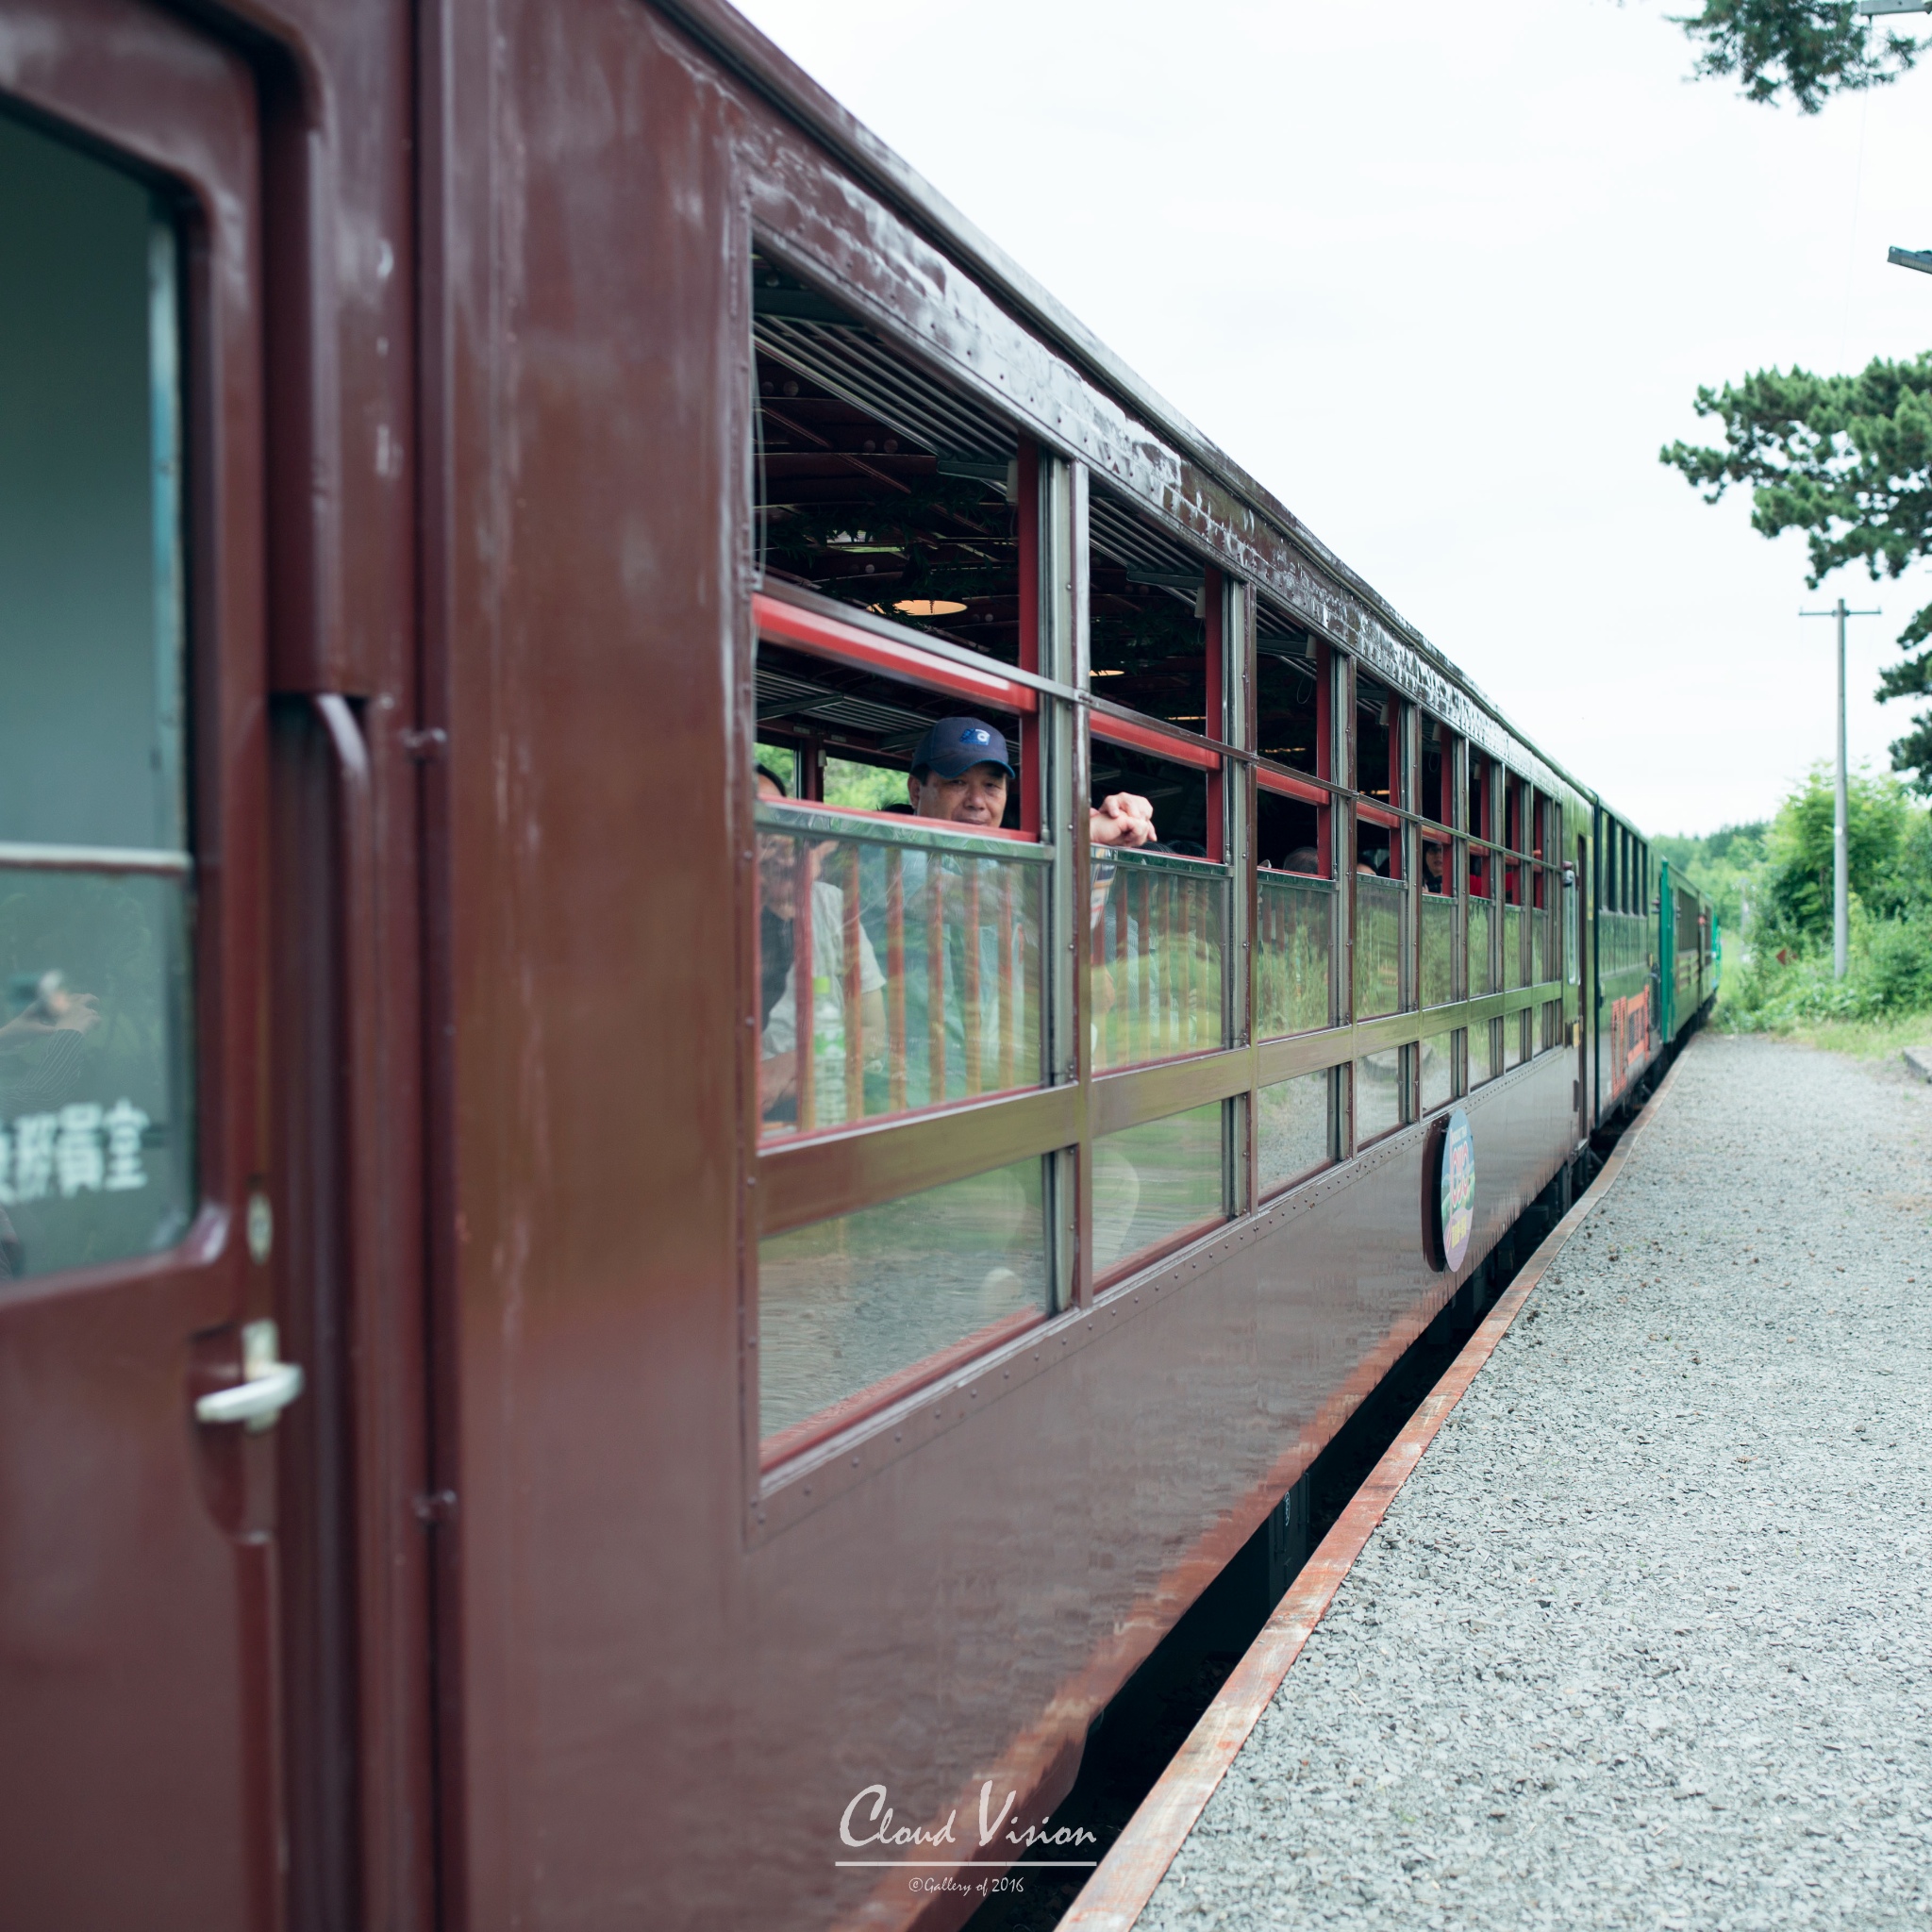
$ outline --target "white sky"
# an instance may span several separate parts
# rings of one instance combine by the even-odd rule
[[[1816,119],[1745,105],[1725,83],[1688,83],[1693,47],[1667,19],[1674,0],[739,0],[749,16],[1390,599],[1542,746],[1653,832],[1697,831],[1770,812],[1789,782],[1832,749],[1833,625],[1795,615],[1838,594],[1886,613],[1850,626],[1851,752],[1882,769],[1909,712],[1870,697],[1907,615],[1932,595],[1932,572],[1874,587],[1859,569],[1806,591],[1802,538],[1759,539],[1735,491],[1714,510],[1655,458],[1669,439],[1715,440],[1691,412],[1695,390],[1772,363],[1834,371],[1932,345],[1932,278],[1886,265],[1887,244],[1932,245],[1932,66],[1894,87],[1833,102]]]

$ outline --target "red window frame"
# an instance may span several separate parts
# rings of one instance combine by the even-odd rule
[[[752,611],[757,636],[811,655],[870,670],[916,688],[980,702],[1020,716],[1022,750],[1021,826],[992,829],[991,836],[1039,842],[1041,831],[1039,743],[1040,694],[1031,685],[1007,675],[991,665],[984,669],[926,652],[921,647],[785,600],[763,591],[752,596]],[[825,804],[813,798],[814,808],[851,816],[877,818],[890,815]],[[1023,641],[1034,631],[1024,620],[1028,546],[1023,540]],[[1023,539],[1029,521],[1022,518]],[[1032,572],[1037,583],[1037,558]]]

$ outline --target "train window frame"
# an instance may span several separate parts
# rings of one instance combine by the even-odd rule
[[[823,798],[824,737],[810,736],[797,763],[804,797],[759,801],[750,779],[759,736],[782,744],[788,733],[751,715],[741,732],[747,858],[776,832],[817,828],[887,845],[976,850],[1044,869],[1038,911],[1042,963],[1077,863],[1047,794],[1071,762],[1068,734],[1080,728],[1075,654],[1057,600],[1041,598],[1041,557],[1068,519],[1069,466],[1045,457],[1035,441],[981,401],[978,414],[1006,423],[1015,452],[1006,470],[1006,495],[1014,508],[1017,641],[1010,660],[758,568],[749,587],[749,642],[754,673],[762,644],[820,659],[994,719],[1018,743],[1018,825],[938,827],[899,812],[830,803]],[[951,1343],[873,1387],[829,1400],[824,1429],[807,1417],[768,1441],[760,1426],[759,1256],[763,1241],[1003,1167],[1018,1157],[1046,1161],[1048,1292],[1021,1326],[1028,1330],[1074,1305],[1068,1167],[1076,1117],[1068,1111],[1074,1082],[1054,1040],[1066,1024],[1065,975],[1041,966],[1038,1065],[1022,1056],[1029,1082],[989,1093],[965,1092],[819,1125],[805,1108],[806,1131],[772,1136],[758,1096],[759,1050],[746,1055],[746,1158],[760,1179],[744,1289],[751,1347],[745,1424],[758,1500],[826,1434],[865,1428],[936,1378],[1001,1345],[1002,1334]],[[740,860],[755,955],[759,932],[759,866]],[[855,1170],[842,1195],[813,1181],[836,1170],[841,1152]],[[747,1026],[758,1025],[756,958],[745,987]],[[750,521],[763,528],[762,467],[757,463]],[[1044,675],[1041,635],[1051,621],[1057,633]],[[762,410],[756,392],[747,414],[758,430]],[[886,341],[887,352],[914,364],[902,345]],[[860,759],[891,768],[890,756]]]
[[[1047,1163],[1054,1289],[1037,1321],[1077,1320],[1124,1296],[1227,1224],[1281,1199],[1324,1168],[1288,1177],[1257,1171],[1260,1092],[1286,1080],[1320,1078],[1333,1129],[1327,1164],[1344,1162],[1421,1123],[1426,1038],[1430,1109],[1514,1067],[1552,1023],[1533,1010],[1530,922],[1519,918],[1520,966],[1500,972],[1505,906],[1533,910],[1552,891],[1540,875],[1557,802],[1523,774],[1540,768],[1513,739],[1490,746],[1424,707],[1399,662],[1364,658],[1278,604],[1152,504],[1022,435],[1013,480],[1029,511],[1032,612],[1022,625],[1021,662],[996,661],[886,618],[770,581],[756,592],[788,628],[820,627],[805,643],[971,704],[974,696],[1017,721],[1027,822],[984,832],[1031,843],[1052,868],[1052,929],[1075,940],[1070,960],[1062,945],[1046,996],[1055,1032],[1039,1088],[828,1129],[816,1139],[865,1172],[810,1201],[811,1220],[901,1198],[920,1187],[1036,1154]],[[1108,928],[1113,952],[1096,959],[1093,887],[1100,868],[1138,882],[1141,870],[1214,881],[1224,906],[1212,919],[1221,962],[1220,1023],[1156,1052],[1107,1050],[1094,1029],[1099,966],[1118,979],[1121,929]],[[1156,535],[1197,581],[1202,658],[1197,717],[1157,716],[1115,698],[1091,660],[1085,606],[1095,500]],[[1094,1274],[1091,1207],[1076,1177],[1099,1142],[1130,1127],[1212,1106],[1224,1123],[1224,1212]],[[1150,863],[1090,842],[1082,808],[1099,801],[1067,790],[1077,774],[1091,777],[1108,746],[1201,778],[1207,802],[1200,854],[1156,854]],[[1031,1317],[1023,1337],[909,1370],[905,1390],[841,1403],[837,1420],[797,1457],[758,1462],[759,1497],[913,1410],[930,1381],[1037,1349]],[[1387,1017],[1362,1010],[1346,962],[1362,895],[1355,857],[1367,837],[1387,847],[1386,887],[1401,893],[1400,993]],[[1269,884],[1326,897],[1307,908],[1328,937],[1326,983],[1302,991],[1290,1032],[1261,997]],[[1310,685],[1270,723],[1298,753],[1274,758],[1260,744],[1259,640],[1265,625],[1272,648],[1288,639]],[[799,1225],[808,1171],[796,1144],[757,1149],[762,1225]],[[1380,685],[1390,794],[1360,762],[1362,677]],[[1487,897],[1489,968],[1480,991],[1468,954],[1473,899]],[[930,1152],[934,1136],[973,1116],[974,1166]],[[1361,1116],[1357,1082],[1372,1064],[1385,1104],[1379,1124]],[[1273,802],[1307,812],[1306,822],[1275,820],[1264,852],[1260,825]],[[888,816],[820,803],[856,826]],[[1313,844],[1314,874],[1282,867]],[[1441,959],[1443,914],[1452,922],[1447,964]]]

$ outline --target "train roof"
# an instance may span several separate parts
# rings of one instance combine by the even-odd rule
[[[841,164],[972,275],[1006,308],[1273,528],[1314,568],[1346,592],[1554,774],[1582,796],[1601,805],[1601,795],[1534,741],[1476,683],[1263,485],[1163,397],[930,183],[725,0],[655,0],[661,9],[826,147]]]

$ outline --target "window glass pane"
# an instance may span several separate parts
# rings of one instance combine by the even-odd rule
[[[768,1458],[796,1447],[1040,1317],[1047,1309],[1048,1273],[1042,1162],[1031,1159],[760,1241],[758,1264],[759,1427]]]
[[[1422,1110],[1424,1114],[1449,1102],[1454,1096],[1454,1032],[1446,1031],[1424,1038],[1420,1044],[1420,1095]]]
[[[1327,1164],[1335,1158],[1336,1134],[1333,1073],[1326,1071],[1299,1076],[1260,1088],[1257,1096],[1256,1135],[1258,1189],[1265,1195]]]
[[[183,888],[178,876],[95,874],[8,869],[0,876],[0,1278],[107,1260],[166,1247],[185,1230],[192,1212],[192,1116],[188,1102],[188,976]]]
[[[182,851],[186,843],[180,762],[181,689],[172,241],[143,187],[96,160],[0,116],[0,661],[7,665],[7,701],[0,708],[0,841]]]
[[[1472,1027],[1469,1033],[1469,1085],[1473,1089],[1496,1076],[1502,1070],[1500,1063],[1500,1029],[1507,1022],[1493,1021]]]
[[[1121,850],[1105,857],[1096,849],[1092,870],[1091,983],[1094,1067],[1103,1071],[1219,1047],[1223,1044],[1222,952],[1228,886],[1224,870],[1199,862],[1145,851]]]
[[[177,341],[174,236],[144,188],[95,159],[0,116],[0,659],[8,669],[7,703],[0,707],[0,1279],[103,1261],[166,1247],[186,1228],[192,1208],[193,1107],[190,1070],[189,868],[183,773]]]
[[[1539,868],[1536,874],[1539,895],[1538,904],[1531,909],[1530,918],[1532,942],[1531,985],[1541,985],[1549,977],[1551,964],[1549,940],[1551,910],[1547,890],[1548,878],[1546,869]]]
[[[1452,898],[1424,892],[1420,901],[1422,922],[1421,951],[1421,1006],[1427,1008],[1448,1004],[1454,998],[1453,974],[1456,904]]]
[[[1326,881],[1287,879],[1265,873],[1258,878],[1256,1031],[1259,1039],[1326,1027],[1331,1022],[1330,981],[1335,886]]]
[[[1134,1262],[1225,1216],[1223,1105],[1211,1104],[1104,1137],[1093,1145],[1093,1238],[1095,1280],[1119,1274]]]
[[[1507,1065],[1510,1070],[1521,1064],[1530,1056],[1527,1044],[1533,1014],[1529,1009],[1506,1016],[1503,1023]]]
[[[1401,1008],[1401,960],[1406,891],[1401,882],[1357,874],[1357,939],[1355,961],[1355,1007],[1357,1019],[1393,1013]]]
[[[1503,909],[1503,991],[1511,991],[1524,986],[1523,957],[1523,929],[1524,908],[1517,905],[1506,905]]]
[[[1403,1048],[1394,1047],[1360,1058],[1356,1061],[1356,1141],[1361,1146],[1403,1124]]]
[[[1485,996],[1496,990],[1492,982],[1491,948],[1491,905],[1488,899],[1472,897],[1467,903],[1466,913],[1468,928],[1468,995],[1473,998]]]
[[[1036,1086],[1041,1080],[1041,939],[1047,869],[1038,848],[946,832],[919,820],[869,824],[768,803],[758,808],[762,1116],[766,1135],[841,1125],[959,1099]],[[806,924],[810,929],[809,1052],[800,1052],[796,969]]]

